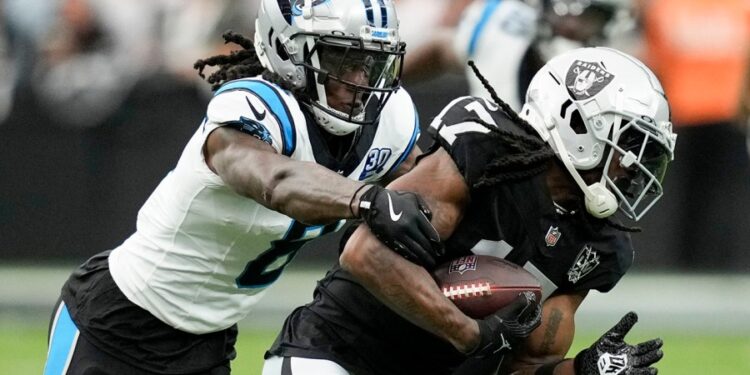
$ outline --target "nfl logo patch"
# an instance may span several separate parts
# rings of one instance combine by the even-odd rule
[[[461,274],[468,271],[476,270],[477,262],[477,257],[472,255],[473,256],[467,256],[459,258],[451,262],[448,272],[449,274],[457,272]]]
[[[545,242],[547,246],[548,247],[552,247],[556,245],[561,236],[561,232],[559,231],[559,227],[555,227],[551,226],[548,231],[545,237]]]

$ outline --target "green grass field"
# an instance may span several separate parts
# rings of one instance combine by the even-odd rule
[[[750,338],[746,335],[734,337],[718,336],[694,336],[686,332],[651,333],[660,336],[665,340],[665,358],[659,363],[660,374],[677,375],[700,374],[735,375],[750,375]],[[46,327],[11,327],[0,323],[0,374],[24,375],[29,374],[41,375],[46,353]],[[275,337],[275,331],[252,331],[247,330],[241,331],[237,349],[238,357],[233,364],[234,374],[257,374],[261,373],[263,352],[272,342]],[[595,339],[595,335],[581,334],[575,342],[571,353],[575,353]],[[627,338],[632,341],[649,339],[641,332],[635,332]]]

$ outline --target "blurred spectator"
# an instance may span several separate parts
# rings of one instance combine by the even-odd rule
[[[100,124],[121,105],[139,79],[154,67],[149,53],[153,51],[149,12],[150,0],[131,0],[127,1],[109,0],[61,0],[58,21],[38,47],[40,51],[32,82],[33,88],[43,106],[47,107],[58,124],[74,127],[92,127]]]
[[[226,54],[234,46],[225,44],[221,36],[223,32],[230,29],[247,36],[252,36],[254,29],[259,0],[159,0],[161,8],[161,30],[160,34],[162,63],[167,72],[175,75],[180,79],[198,82],[209,91],[210,85],[205,84],[198,76],[193,68],[193,63],[199,59],[218,54]]]
[[[451,48],[454,33],[463,11],[473,0],[397,0],[395,4],[400,19],[403,20],[399,26],[399,32],[407,47],[407,52],[404,63],[404,77],[410,81],[416,81],[433,77],[440,74],[448,67],[458,71],[459,62],[455,61]]]
[[[0,123],[1,125],[11,108],[12,104],[16,77],[16,67],[11,54],[10,45],[10,41],[8,37],[5,21],[5,14],[2,10],[3,2],[0,0]]]
[[[738,129],[746,135],[746,147],[748,152],[748,156],[750,156],[750,55],[747,61],[749,62],[745,71],[744,84],[741,93],[739,108],[739,111],[736,124]],[[750,52],[750,45],[747,50]]]
[[[426,35],[431,38],[417,49],[409,48],[404,69],[405,80],[420,79],[450,69],[460,69],[469,60],[473,60],[501,97],[518,111],[524,101],[523,94],[536,71],[550,58],[567,50],[584,46],[613,45],[630,52],[623,40],[635,31],[635,13],[631,0],[476,0],[455,2],[442,8],[452,17],[443,16],[444,22],[435,24]],[[487,92],[468,67],[465,67],[471,94],[477,96],[488,96]],[[459,18],[454,15],[464,8]],[[413,19],[404,18],[406,24]]]
[[[748,270],[748,265],[737,264],[736,259],[743,259],[750,239],[750,222],[746,219],[750,208],[750,167],[744,151],[744,139],[731,122],[737,117],[741,91],[750,51],[750,2],[745,0],[653,0],[645,3],[644,8],[647,62],[659,77],[672,106],[673,120],[679,134],[674,166],[670,171],[670,184],[666,187],[673,189],[664,196],[673,197],[671,223],[663,228],[675,228],[677,232],[671,233],[681,266],[695,268],[716,268],[720,266]]]
[[[3,0],[0,4],[2,4],[2,10],[4,14],[5,26],[8,33],[9,41],[17,72],[18,85],[24,87],[29,83],[31,72],[36,60],[37,47],[49,32],[51,25],[55,25],[57,18],[57,11],[59,7],[60,0]]]

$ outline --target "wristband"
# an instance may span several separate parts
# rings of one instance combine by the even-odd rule
[[[362,189],[368,186],[372,186],[369,184],[363,184],[357,188],[353,194],[349,202],[349,209],[351,213],[353,218],[356,218],[361,217],[361,212],[358,212],[360,215],[355,214],[354,209],[353,211],[352,205],[358,194]]]

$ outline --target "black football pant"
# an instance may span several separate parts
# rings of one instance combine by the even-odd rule
[[[142,370],[99,349],[87,340],[76,326],[62,301],[58,301],[50,327],[48,355],[43,375],[162,375],[152,372]],[[229,375],[231,371],[229,362],[207,371],[198,373],[184,374],[187,375]]]

